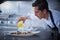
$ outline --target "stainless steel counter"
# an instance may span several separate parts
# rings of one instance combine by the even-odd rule
[[[42,32],[32,36],[14,36],[8,35],[4,36],[4,40],[52,40],[51,36],[47,36],[50,35],[49,32],[45,32],[47,31],[43,32]]]

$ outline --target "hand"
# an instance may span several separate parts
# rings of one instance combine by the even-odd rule
[[[28,20],[28,16],[23,16],[25,17],[21,17],[18,19],[18,23],[19,21],[23,21],[23,24],[26,20],[27,18]]]

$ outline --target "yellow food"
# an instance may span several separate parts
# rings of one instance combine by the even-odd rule
[[[19,27],[17,28],[22,28],[23,26],[23,21],[19,21],[21,22],[18,22],[17,26]]]
[[[10,34],[31,34],[31,32],[13,32]]]

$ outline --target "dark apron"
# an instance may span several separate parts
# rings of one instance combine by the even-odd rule
[[[58,40],[58,33],[59,35],[58,29],[55,23],[54,22],[53,16],[51,12],[52,11],[48,11],[50,12],[50,17],[52,22],[54,26],[54,28],[52,28],[48,25],[52,31],[51,35],[53,40]]]

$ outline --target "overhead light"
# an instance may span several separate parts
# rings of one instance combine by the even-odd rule
[[[3,8],[7,9],[11,8],[12,4],[8,1],[7,1],[1,4],[2,9]]]

